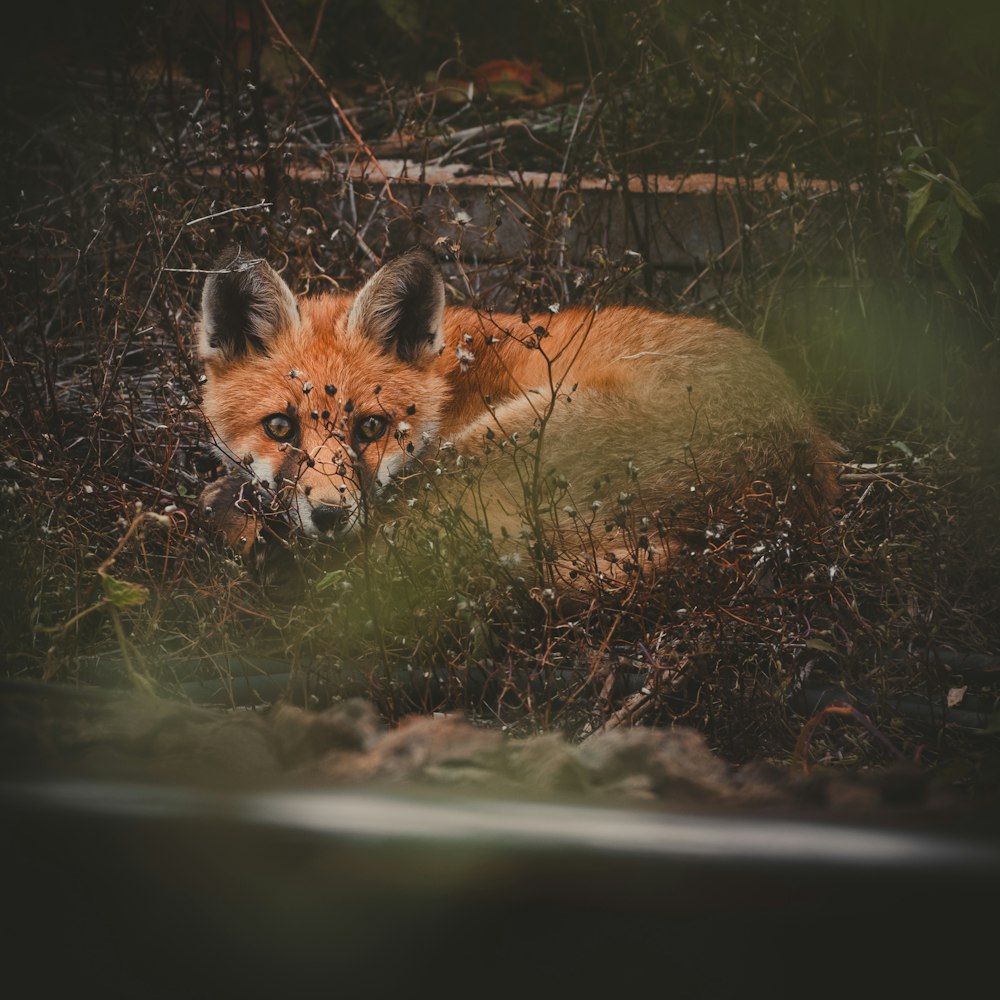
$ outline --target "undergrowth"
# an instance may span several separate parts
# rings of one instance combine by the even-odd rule
[[[460,44],[429,21],[425,48],[399,43],[395,63],[377,46],[348,56],[323,40],[330,14],[301,5],[221,5],[222,14],[148,13],[122,25],[130,46],[77,52],[69,89],[22,71],[5,82],[2,417],[7,428],[0,484],[4,672],[10,677],[139,685],[190,695],[198,681],[228,690],[235,676],[285,675],[311,704],[363,692],[388,716],[461,707],[517,731],[679,721],[698,726],[730,760],[789,759],[804,721],[843,688],[905,757],[921,756],[972,782],[995,766],[984,731],[996,717],[994,676],[974,658],[1000,654],[997,518],[1000,474],[996,193],[986,99],[944,109],[950,90],[917,91],[907,83],[908,53],[886,41],[895,13],[842,15],[818,3],[789,23],[764,4],[736,4],[753,24],[739,28],[719,5],[699,14],[636,2],[609,28],[602,4],[567,5],[538,26],[537,45],[554,32],[571,41],[512,91],[486,71],[488,43],[469,26]],[[812,394],[822,421],[846,447],[843,502],[829,525],[792,523],[765,489],[707,517],[668,572],[652,580],[628,573],[568,599],[530,563],[495,553],[472,519],[400,519],[390,503],[378,530],[353,549],[278,537],[259,558],[224,552],[199,517],[195,498],[218,469],[198,407],[200,379],[191,344],[204,268],[234,238],[273,262],[297,292],[356,287],[383,258],[417,241],[437,248],[452,302],[519,311],[601,300],[711,313],[759,338]],[[656,242],[677,223],[680,201],[651,201],[656,185],[623,183],[645,175],[711,175],[707,242],[679,230],[670,255]],[[835,721],[811,737],[813,758],[862,766],[887,762],[886,746],[862,728]],[[499,177],[478,200],[461,187],[387,181],[382,163],[404,159],[412,172],[456,164]],[[969,47],[952,89],[993,80],[997,65],[957,29],[939,47]],[[607,181],[605,202],[587,193],[586,180]],[[524,170],[546,172],[547,185],[525,183]]]

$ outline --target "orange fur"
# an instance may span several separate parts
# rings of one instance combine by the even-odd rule
[[[835,445],[815,424],[784,373],[755,342],[712,321],[628,307],[576,308],[532,318],[444,307],[440,276],[427,251],[414,251],[385,266],[356,296],[332,294],[298,300],[297,311],[287,308],[286,287],[267,265],[238,256],[223,263],[239,274],[206,285],[200,345],[208,376],[202,406],[219,446],[230,461],[257,476],[294,523],[312,534],[326,525],[346,532],[362,521],[378,490],[422,455],[436,455],[442,443],[482,466],[474,509],[493,530],[536,535],[514,466],[528,456],[540,475],[558,483],[563,513],[549,511],[547,531],[565,548],[580,548],[579,515],[566,510],[603,502],[609,511],[628,492],[642,500],[636,516],[676,531],[699,520],[712,505],[739,498],[757,479],[813,515],[836,498]],[[264,429],[264,417],[284,413],[296,426],[294,441],[278,442]],[[255,526],[232,509],[216,513],[231,540]],[[367,443],[358,436],[367,418],[386,429],[379,439]]]

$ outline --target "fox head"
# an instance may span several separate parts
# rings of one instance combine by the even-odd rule
[[[367,506],[381,488],[435,437],[449,393],[444,379],[434,368],[443,347],[444,282],[432,253],[417,247],[385,264],[354,296],[331,294],[298,300],[270,264],[233,247],[220,258],[204,283],[198,347],[207,375],[202,404],[220,453],[230,462],[244,467],[304,532],[351,531],[364,521]]]

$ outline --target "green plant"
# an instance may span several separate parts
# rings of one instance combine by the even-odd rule
[[[896,174],[897,181],[909,192],[905,228],[908,251],[919,261],[937,263],[959,293],[970,288],[970,280],[958,251],[969,220],[986,225],[986,218],[981,208],[988,203],[1000,204],[1000,180],[987,183],[973,195],[963,185],[955,164],[937,148],[911,145],[903,153]]]
[[[106,611],[112,624],[124,666],[132,683],[147,690],[153,690],[154,685],[142,661],[142,656],[135,648],[126,635],[121,616],[121,612],[145,605],[151,599],[148,586],[118,578],[109,571],[132,537],[139,535],[150,525],[169,528],[173,525],[168,516],[149,512],[139,512],[134,517],[114,549],[96,569],[102,592],[101,598],[59,625],[44,630],[54,634],[54,640],[48,651],[44,677],[51,680],[58,671],[57,651],[59,640],[85,618],[97,611]]]

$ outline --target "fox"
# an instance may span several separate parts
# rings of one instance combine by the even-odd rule
[[[838,500],[837,445],[817,423],[787,374],[756,340],[710,319],[626,305],[578,306],[520,315],[446,304],[446,283],[434,252],[419,245],[384,263],[354,294],[336,291],[298,297],[269,262],[233,244],[215,263],[204,280],[196,346],[205,370],[201,406],[218,452],[232,471],[206,487],[200,503],[228,544],[247,553],[262,539],[270,517],[307,536],[355,537],[377,519],[380,500],[413,478],[433,479],[444,459],[463,470],[460,506],[504,545],[556,552],[579,570],[663,562],[683,544],[684,535],[753,490],[766,489],[788,513],[818,519]],[[527,483],[546,485],[526,504]]]

